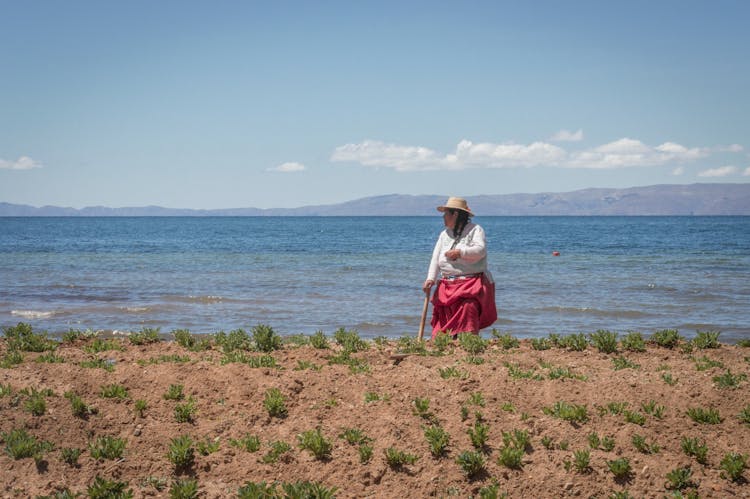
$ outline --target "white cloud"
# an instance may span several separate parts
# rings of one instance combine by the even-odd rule
[[[743,151],[744,149],[742,145],[736,144],[730,144],[732,145],[724,146],[718,146],[714,149],[718,152],[729,152],[738,153]]]
[[[305,165],[297,162],[286,162],[282,164],[272,168],[268,168],[267,171],[286,173],[305,171],[306,169]]]
[[[742,176],[750,176],[750,167],[747,167],[743,172]]]
[[[578,142],[583,140],[584,136],[582,128],[576,131],[577,132],[572,132],[568,130],[564,129],[555,133],[550,139],[550,141],[559,142]]]
[[[15,161],[11,161],[0,159],[0,169],[22,170],[26,170],[43,167],[41,163],[27,156],[21,156]]]
[[[676,176],[680,176],[684,174],[684,167],[676,167],[672,172],[673,175]]]
[[[725,177],[734,174],[738,172],[738,168],[734,166],[725,166],[706,170],[699,173],[698,174],[699,177]]]

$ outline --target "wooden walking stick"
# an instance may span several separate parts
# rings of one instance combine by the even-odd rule
[[[429,289],[425,291],[425,295],[422,313],[421,318],[418,335],[418,340],[421,341],[423,340],[423,336],[425,325],[430,295],[430,291]]]

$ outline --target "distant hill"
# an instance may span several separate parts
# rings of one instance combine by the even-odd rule
[[[750,183],[734,184],[659,185],[619,189],[593,188],[561,193],[514,194],[469,196],[469,206],[478,215],[538,216],[581,215],[601,216],[608,215],[750,215]],[[447,195],[408,195],[393,194],[363,198],[337,204],[268,209],[248,208],[209,210],[175,209],[155,206],[115,208],[96,206],[79,209],[51,206],[35,207],[0,202],[0,216],[423,216],[434,215],[435,207],[446,201]]]

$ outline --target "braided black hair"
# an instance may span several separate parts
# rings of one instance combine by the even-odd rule
[[[464,229],[468,223],[470,217],[469,213],[463,210],[449,209],[447,210],[451,213],[458,213],[458,215],[453,229],[454,237],[454,241],[450,249],[455,249],[461,237],[462,233]]]

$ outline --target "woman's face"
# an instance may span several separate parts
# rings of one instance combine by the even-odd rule
[[[454,229],[458,215],[458,211],[446,209],[443,213],[443,218],[445,226],[450,229]]]

